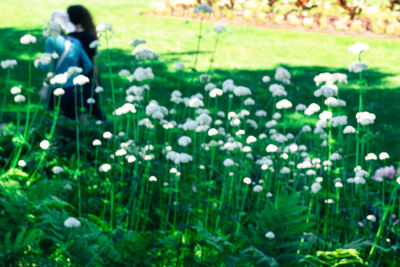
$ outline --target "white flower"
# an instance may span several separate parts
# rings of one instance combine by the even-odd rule
[[[52,169],[53,173],[56,174],[62,173],[64,170],[62,167],[58,166],[54,166]]]
[[[183,62],[177,62],[176,65],[176,69],[178,70],[182,70],[185,66]]]
[[[196,6],[193,11],[195,13],[200,13],[198,12],[207,13],[212,13],[213,11],[212,7],[208,5],[204,4],[199,4],[201,5]]]
[[[10,68],[14,68],[17,64],[17,61],[14,59],[9,59],[1,61],[1,67],[4,69]]]
[[[49,65],[51,63],[52,59],[52,55],[49,53],[44,53],[41,57],[37,58],[37,61],[36,59],[34,63],[36,68],[37,67],[38,67],[40,62],[43,65]]]
[[[24,95],[19,94],[14,97],[14,101],[17,103],[21,103],[25,102],[26,99]]]
[[[347,76],[346,74],[338,73],[330,74],[332,73],[322,73],[314,77],[314,81],[318,87],[321,83],[332,84],[338,82],[347,83]]]
[[[54,85],[57,84],[65,84],[67,82],[68,78],[68,73],[61,73],[63,74],[58,74],[54,76],[54,77],[50,79],[50,84]]]
[[[50,146],[50,142],[46,140],[42,140],[40,143],[40,146],[42,150],[46,150],[49,149]]]
[[[312,129],[309,125],[305,125],[303,126],[301,131],[305,133],[306,132],[311,132],[312,130]]]
[[[204,107],[204,102],[200,98],[196,96],[192,96],[189,101],[188,106],[193,108]]]
[[[355,128],[349,125],[345,127],[343,131],[344,134],[352,134],[356,132]]]
[[[341,157],[339,153],[335,152],[336,153],[332,153],[330,157],[330,160],[334,161],[337,160],[341,159]]]
[[[211,83],[207,83],[204,88],[205,91],[209,91],[217,87],[215,84]]]
[[[298,104],[295,109],[296,111],[297,112],[304,111],[307,107],[303,104]]]
[[[255,116],[258,117],[266,117],[267,116],[267,112],[263,110],[258,110],[255,112]]]
[[[211,78],[210,75],[206,74],[201,74],[199,77],[200,82],[203,83],[209,83]]]
[[[360,123],[362,125],[366,125],[373,124],[376,117],[375,114],[367,112],[359,112],[356,114],[357,122]]]
[[[68,75],[68,77],[71,77],[79,74],[83,72],[83,69],[79,67],[74,66],[70,66],[72,67],[69,67],[66,73],[63,73]]]
[[[119,116],[127,114],[130,112],[131,113],[136,113],[136,109],[134,105],[130,103],[125,103],[125,104],[115,110],[114,114],[117,116]]]
[[[96,28],[97,32],[101,33],[104,32],[108,31],[112,32],[112,25],[110,23],[102,22],[104,23],[100,23]]]
[[[118,149],[115,153],[115,156],[120,157],[120,156],[124,156],[128,153],[127,152],[125,149],[121,148],[122,149]]]
[[[120,70],[118,74],[120,77],[129,76],[130,75],[130,71],[126,69],[121,69],[123,70]]]
[[[263,76],[262,78],[262,82],[267,83],[270,81],[270,77],[268,76]]]
[[[145,44],[146,42],[146,40],[137,38],[132,41],[134,42],[131,42],[130,46],[136,47],[137,46],[141,44]]]
[[[218,96],[222,96],[223,95],[223,91],[221,89],[216,88],[212,89],[209,93],[209,96],[212,98],[214,98]]]
[[[319,116],[320,119],[326,121],[332,118],[332,112],[328,111],[324,111],[320,113]]]
[[[61,96],[65,94],[65,90],[62,88],[58,88],[54,90],[53,94],[56,96]]]
[[[275,238],[275,234],[271,231],[270,231],[266,233],[265,236],[267,239],[274,239]]]
[[[111,132],[107,131],[103,133],[103,138],[106,139],[111,139],[113,135],[112,134]]]
[[[233,160],[228,158],[229,159],[225,159],[223,163],[224,166],[226,167],[230,167],[234,165],[234,161]]]
[[[337,86],[333,85],[325,85],[320,88],[314,92],[314,96],[317,97],[323,96],[326,97],[332,97],[337,95],[338,94],[338,90]]]
[[[94,49],[102,45],[101,44],[98,40],[97,40],[92,41],[89,45],[89,48]]]
[[[278,151],[278,147],[277,146],[273,144],[269,144],[268,146],[267,144],[266,151],[269,153],[273,153]]]
[[[193,160],[193,157],[186,153],[178,153],[173,151],[169,151],[166,155],[166,158],[170,160],[174,161],[175,164],[187,163]]]
[[[196,122],[201,125],[210,125],[212,121],[212,118],[208,115],[205,113],[200,114],[196,119]]]
[[[102,164],[99,168],[99,171],[102,172],[106,173],[107,172],[110,170],[111,170],[111,165],[107,163],[104,163],[106,164]]]
[[[288,100],[286,99],[284,99],[276,103],[276,108],[279,109],[288,109],[292,107],[292,103]]]
[[[216,25],[215,23],[214,30],[215,32],[219,34],[223,33],[226,29],[226,27],[222,24],[217,23]]]
[[[19,87],[14,86],[13,88],[12,86],[11,92],[10,90],[11,94],[13,94],[14,95],[22,93],[21,92],[21,88]]]
[[[340,182],[336,182],[335,185],[336,188],[342,188],[343,186],[344,185]]]
[[[345,101],[340,99],[336,99],[335,97],[329,97],[324,101],[325,105],[326,105],[330,107],[333,107],[346,106],[346,102]]]
[[[157,181],[157,177],[153,176],[150,176],[149,179],[150,182],[156,182]]]
[[[178,144],[181,146],[185,147],[191,143],[192,141],[190,137],[186,136],[183,136],[178,139]]]
[[[18,164],[18,166],[23,168],[24,167],[26,166],[26,162],[23,160],[19,160],[17,164]]]
[[[250,95],[252,94],[250,89],[246,87],[242,86],[238,86],[234,88],[233,92],[235,96],[243,96]]]
[[[87,99],[87,104],[95,104],[95,102],[96,102],[94,98],[91,97]]]
[[[252,98],[248,98],[244,101],[244,105],[247,106],[251,106],[255,104],[255,102]]]
[[[98,139],[94,139],[92,143],[93,146],[101,146],[101,141]]]
[[[367,44],[361,42],[357,42],[353,45],[348,47],[348,52],[356,54],[357,56],[362,53],[362,52],[367,51],[370,49],[370,46]]]
[[[365,158],[366,161],[375,160],[377,160],[378,159],[376,155],[374,153],[370,153],[366,155]]]
[[[255,185],[253,188],[253,192],[258,193],[262,191],[263,189],[261,185]]]
[[[289,170],[291,169],[287,167],[283,167],[280,172],[282,174],[288,174],[292,171]]]
[[[28,34],[24,35],[24,36],[20,38],[20,43],[24,45],[27,45],[31,43],[36,43],[36,39],[37,41],[36,37],[29,34]]]
[[[373,215],[371,214],[367,216],[366,219],[372,222],[376,222],[376,217]]]
[[[320,106],[318,104],[314,103],[310,104],[304,111],[304,114],[308,116],[310,116],[315,113],[320,111]]]
[[[285,84],[290,84],[290,80],[291,76],[288,70],[282,67],[278,67],[276,70],[276,71],[274,76],[275,80],[283,82]]]
[[[353,63],[349,65],[348,70],[349,72],[358,73],[362,72],[364,70],[368,70],[368,65],[365,63],[356,61],[354,62]]]
[[[320,184],[321,183],[315,182],[317,183],[313,183],[311,187],[311,191],[315,194],[319,192],[322,187]]]
[[[80,221],[73,217],[71,217],[67,218],[64,222],[64,226],[68,228],[78,227],[82,226],[81,225]]]
[[[390,158],[389,154],[386,152],[381,152],[379,155],[379,159],[381,160],[385,160]]]
[[[128,162],[128,163],[132,163],[136,161],[136,157],[133,155],[128,155],[125,157]]]
[[[143,60],[150,59],[150,60],[159,58],[161,56],[156,53],[148,48],[146,45],[142,44],[136,47],[132,53],[132,54],[136,59],[137,60]]]
[[[249,144],[253,143],[257,141],[257,138],[251,135],[247,137],[246,142],[248,144]]]
[[[95,93],[100,93],[104,91],[103,87],[99,86],[98,85],[95,89]]]
[[[79,85],[81,86],[85,84],[90,82],[89,78],[83,75],[79,75],[73,79],[73,84],[75,85]]]
[[[339,116],[331,118],[330,121],[330,122],[333,127],[342,126],[346,125],[347,123],[347,116],[343,115],[344,116]]]
[[[243,180],[244,183],[247,184],[251,184],[251,179],[249,177],[245,177]]]
[[[218,130],[214,128],[212,128],[208,130],[208,134],[209,136],[213,136],[218,134]]]
[[[282,96],[286,96],[287,94],[287,92],[286,92],[284,87],[281,85],[277,84],[273,84],[269,86],[269,90],[272,94],[273,97]]]

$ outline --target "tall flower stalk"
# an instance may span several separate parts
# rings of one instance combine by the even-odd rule
[[[197,6],[196,6],[193,11],[195,14],[200,13],[199,33],[197,37],[197,43],[194,63],[192,69],[192,74],[191,85],[193,85],[195,74],[196,76],[197,71],[196,67],[197,67],[199,51],[200,51],[200,47],[201,41],[203,36],[202,35],[203,29],[204,15],[212,13],[213,9],[209,6],[205,4],[201,4]]]
[[[349,71],[351,72],[358,73],[359,75],[358,81],[359,87],[359,100],[358,111],[359,113],[363,111],[363,96],[362,94],[363,88],[366,84],[366,82],[363,78],[362,71],[368,69],[368,65],[365,65],[367,64],[361,62],[361,58],[363,51],[367,51],[371,48],[368,45],[363,43],[358,42],[352,46],[348,47],[348,51],[357,55],[358,61],[359,62],[353,62],[349,67]],[[360,140],[361,130],[360,123],[357,123],[356,142],[356,158],[355,162],[356,166],[360,166]]]

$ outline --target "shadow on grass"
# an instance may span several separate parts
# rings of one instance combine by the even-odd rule
[[[121,69],[133,70],[138,66],[147,66],[151,67],[156,78],[148,82],[150,86],[150,96],[155,99],[163,105],[169,106],[170,93],[176,89],[180,89],[185,97],[198,92],[204,93],[204,84],[200,83],[198,77],[201,72],[196,73],[193,85],[191,81],[194,74],[187,70],[192,66],[186,66],[186,71],[179,72],[175,70],[175,65],[183,55],[195,55],[195,51],[185,51],[181,53],[174,52],[162,54],[161,60],[141,62],[135,62],[130,52],[113,48],[110,52],[112,73],[120,104],[125,96],[124,92],[131,84],[125,79],[119,78],[118,73]],[[368,86],[363,89],[365,110],[375,113],[377,117],[375,123],[372,128],[375,135],[370,148],[377,153],[384,151],[390,152],[394,161],[400,157],[400,121],[393,118],[400,113],[400,89],[382,89],[383,80],[394,74],[383,73],[372,69],[367,71],[365,76]],[[3,27],[0,31],[0,60],[9,59],[17,59],[19,65],[12,72],[9,88],[5,88],[5,70],[0,70],[0,81],[1,95],[15,85],[27,86],[28,77],[27,73],[29,61],[42,53],[44,46],[44,38],[40,38],[41,34],[41,29],[29,31]],[[273,79],[275,69],[250,70],[242,69],[229,70],[221,69],[214,69],[211,74],[213,83],[220,87],[222,82],[227,79],[233,79],[236,85],[241,85],[251,88],[253,92],[252,98],[257,100],[256,108],[271,111],[272,101],[268,88],[273,81],[267,84],[262,82],[262,77],[268,75]],[[320,104],[321,100],[314,97],[313,93],[317,88],[313,81],[314,76],[324,72],[338,72],[347,73],[347,69],[335,69],[318,66],[283,66],[289,70],[292,76],[292,85],[285,86],[288,93],[288,98],[295,105],[302,103],[307,105],[313,102]],[[349,119],[350,124],[355,125],[355,114],[358,109],[358,92],[359,88],[356,82],[357,76],[350,74],[348,84],[339,85],[340,97],[346,101],[347,105],[344,110]],[[106,90],[106,100],[103,108],[110,114],[110,107],[107,103],[107,99],[111,100],[110,93],[110,76],[105,60],[107,51],[102,51],[98,60],[101,76],[102,85]],[[19,38],[27,33],[38,36],[38,42],[30,47],[19,44]],[[32,83],[38,90],[45,75],[41,70],[33,69],[33,76]],[[289,121],[289,127],[296,128],[303,124],[302,118],[299,120]],[[211,57],[211,51],[201,51],[200,57]],[[13,106],[12,96],[8,93],[8,99],[7,106]],[[240,108],[239,104],[235,101],[234,108]],[[13,118],[13,114],[9,112],[7,118]]]

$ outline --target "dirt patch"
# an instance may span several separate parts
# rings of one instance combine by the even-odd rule
[[[208,21],[234,25],[245,26],[250,26],[263,28],[284,30],[310,32],[317,33],[330,34],[342,36],[362,37],[378,39],[387,39],[400,40],[399,36],[384,34],[379,34],[369,31],[356,32],[348,30],[336,30],[332,24],[335,18],[330,18],[330,23],[326,29],[322,29],[314,25],[313,27],[309,28],[300,25],[294,26],[285,21],[280,24],[273,23],[272,21],[268,20],[262,23],[254,21],[246,21],[242,19],[231,19],[223,18],[217,19],[213,17],[210,17],[206,19]],[[150,12],[148,13],[143,13],[140,15],[149,16],[163,17],[174,18],[178,18],[184,20],[195,20],[199,21],[201,19],[187,15],[171,15],[159,14]]]

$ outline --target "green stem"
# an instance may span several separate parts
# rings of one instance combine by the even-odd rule
[[[196,68],[198,60],[198,57],[200,49],[200,45],[202,37],[203,19],[203,17],[201,17],[199,31],[197,46],[195,55],[195,59],[194,64],[192,70],[193,74],[192,75],[191,84],[193,84],[194,79],[196,72]]]

